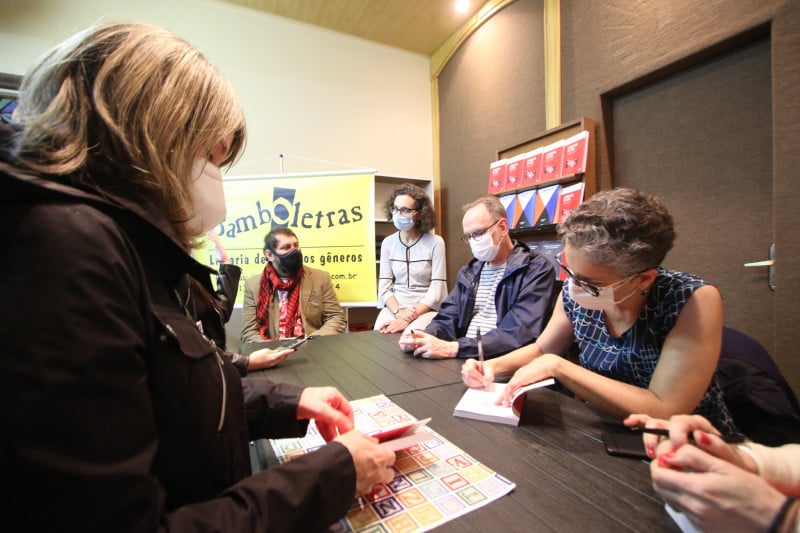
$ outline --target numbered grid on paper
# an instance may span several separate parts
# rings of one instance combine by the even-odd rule
[[[480,463],[432,430],[432,439],[396,453],[395,478],[389,483],[376,485],[371,493],[365,496],[363,508],[356,499],[344,518],[330,528],[331,532],[378,532],[405,533],[426,531],[489,503],[510,492],[516,485]],[[379,395],[350,402],[354,410],[355,426],[365,433],[372,433],[416,419],[383,395]],[[323,446],[325,442],[312,421],[304,438],[270,440],[271,445],[278,460],[282,463]]]

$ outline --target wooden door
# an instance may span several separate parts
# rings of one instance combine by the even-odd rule
[[[678,234],[675,245],[665,261],[666,267],[699,275],[719,288],[724,300],[725,324],[755,337],[774,355],[774,293],[768,286],[768,268],[744,268],[745,263],[767,259],[769,247],[774,242],[773,207],[771,59],[769,38],[745,45],[613,100],[613,186],[633,187],[662,196],[675,220]]]

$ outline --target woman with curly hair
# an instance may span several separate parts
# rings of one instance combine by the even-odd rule
[[[445,247],[443,239],[431,232],[434,226],[435,213],[431,202],[424,190],[414,184],[404,184],[397,187],[385,204],[386,214],[399,231],[383,239],[381,247],[378,296],[379,302],[383,307],[376,320],[374,328],[383,333],[394,333],[409,329],[424,329],[436,313],[441,303],[447,295],[446,276]]]

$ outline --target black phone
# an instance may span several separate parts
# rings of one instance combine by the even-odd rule
[[[293,339],[291,339],[287,342],[280,345],[278,349],[284,350],[287,349],[294,349],[298,347],[307,341],[312,337],[306,336],[300,337]]]
[[[633,432],[602,432],[601,436],[607,452],[611,455],[642,459],[649,459],[646,453],[641,433]]]

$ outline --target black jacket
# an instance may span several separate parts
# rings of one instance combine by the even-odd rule
[[[180,246],[160,211],[130,200],[133,195],[114,184],[115,194],[101,196],[87,186],[76,188],[26,174],[0,162],[0,214],[6,243],[0,256],[0,399],[0,470],[9,496],[3,499],[3,521],[12,529],[98,531],[154,531],[161,528],[182,531],[319,531],[345,514],[356,488],[353,460],[344,446],[336,442],[292,462],[250,476],[248,444],[252,438],[303,435],[306,425],[295,420],[300,388],[241,378],[235,369],[199,331],[186,303],[190,276],[213,294],[209,270],[192,259]],[[94,176],[96,183],[114,183],[114,176]]]

